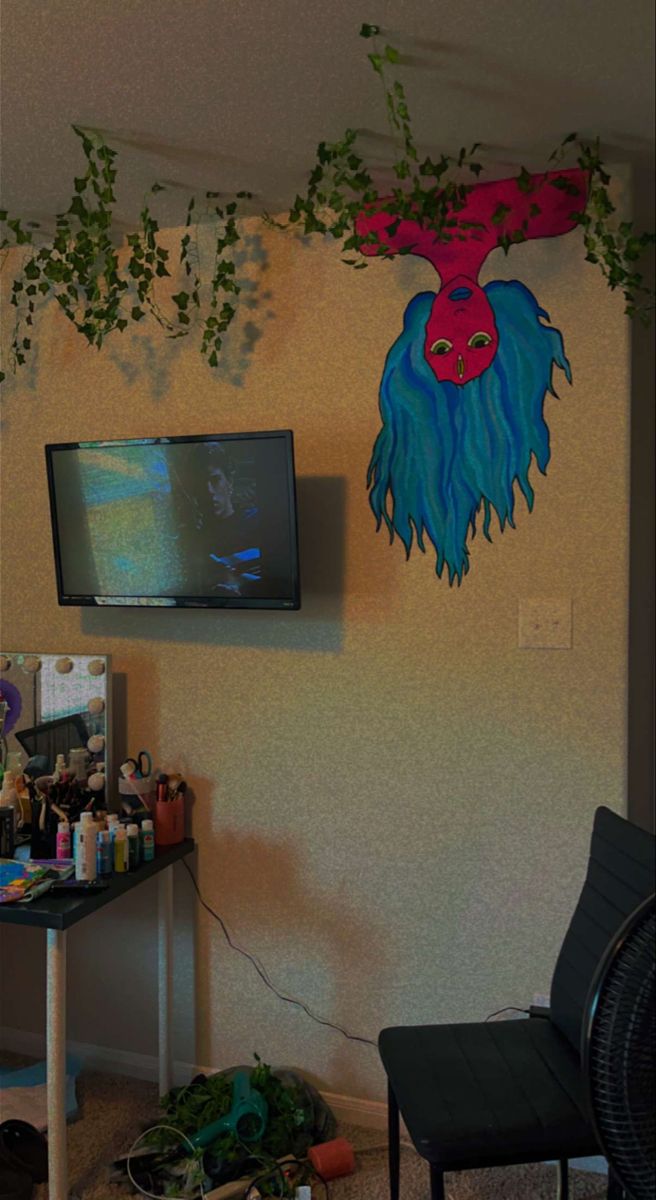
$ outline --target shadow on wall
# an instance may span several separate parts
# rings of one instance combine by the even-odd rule
[[[264,323],[274,318],[271,291],[263,286],[263,276],[269,267],[268,258],[260,233],[245,233],[233,257],[236,270],[236,278],[241,294],[235,318],[224,338],[218,368],[205,367],[214,382],[228,383],[237,388],[243,388],[255,346],[264,333]],[[113,339],[108,350],[108,357],[120,371],[128,386],[133,386],[138,379],[148,382],[155,401],[169,401],[172,372],[182,351],[188,344],[188,338],[169,338],[162,329],[154,329],[152,333],[139,331]],[[199,254],[202,242],[209,243],[212,228],[208,225],[198,236]],[[212,247],[203,244],[203,262],[211,261]],[[173,306],[164,303],[163,307],[171,318],[175,312]],[[200,334],[195,332],[189,340],[197,342],[200,356]]]
[[[343,644],[343,618],[346,485],[345,477],[297,477],[301,595],[302,609],[298,612],[242,610],[233,611],[160,608],[81,608],[81,632],[103,639],[114,637],[261,648],[270,650],[339,653]]]

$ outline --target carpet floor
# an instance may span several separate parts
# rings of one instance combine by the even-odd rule
[[[120,1200],[134,1194],[130,1187],[110,1183],[109,1163],[128,1150],[139,1132],[158,1110],[157,1089],[154,1084],[96,1072],[83,1072],[78,1079],[79,1118],[69,1125],[68,1136],[71,1191],[81,1200]],[[554,1167],[535,1165],[464,1172],[447,1176],[447,1200],[553,1200],[556,1192]],[[357,1168],[354,1175],[330,1183],[330,1200],[386,1200],[388,1193],[384,1136],[378,1131],[341,1125],[338,1132],[351,1140],[356,1150]],[[403,1148],[401,1169],[403,1200],[429,1200],[428,1168],[414,1150]],[[601,1176],[572,1172],[572,1200],[600,1200],[606,1193]],[[48,1200],[47,1185],[35,1189],[34,1200]],[[318,1200],[323,1200],[323,1188],[318,1188],[312,1193]]]

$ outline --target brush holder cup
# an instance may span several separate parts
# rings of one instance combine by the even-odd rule
[[[142,778],[118,776],[118,788],[122,807],[125,812],[125,804],[129,804],[131,808],[136,809],[145,806],[151,815],[155,813],[156,790],[155,776],[151,775]]]
[[[178,794],[171,799],[157,800],[155,806],[155,842],[157,846],[169,846],[177,844],[184,840],[185,832],[185,801],[184,794]]]

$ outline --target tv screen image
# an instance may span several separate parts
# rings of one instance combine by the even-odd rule
[[[84,442],[46,445],[46,454],[59,604],[206,607],[299,608],[300,602],[292,431],[258,433]]]

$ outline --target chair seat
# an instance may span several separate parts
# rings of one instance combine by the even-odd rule
[[[393,1027],[381,1031],[378,1047],[393,1093],[417,1151],[433,1165],[449,1170],[599,1154],[598,1144],[586,1117],[579,1059],[548,1018],[540,1018],[469,1024]]]

